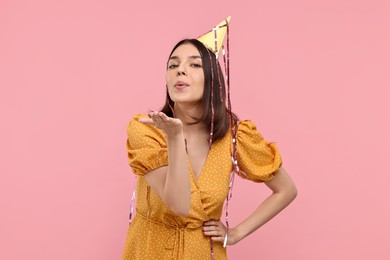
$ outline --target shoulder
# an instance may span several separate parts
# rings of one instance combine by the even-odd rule
[[[138,121],[141,118],[147,118],[148,116],[144,114],[136,114],[132,116],[128,124],[127,129],[131,129],[131,131],[133,127],[134,128],[136,129],[143,125],[145,125]]]
[[[262,133],[258,130],[256,126],[252,121],[248,120],[240,121],[237,131],[237,144],[238,154],[245,154],[249,156],[261,157],[263,161],[264,160],[273,160],[274,154],[279,153],[276,143],[267,139],[263,137]]]
[[[264,139],[262,135],[258,130],[256,124],[254,123],[250,120],[243,120],[239,122],[237,129],[237,138],[242,140],[243,139],[250,139],[254,138],[262,140]]]
[[[137,114],[133,116],[128,124],[127,129],[128,135],[130,131],[133,134],[146,131],[151,131],[158,130],[156,127],[142,123],[138,120],[141,118],[148,118],[148,115],[142,114]]]
[[[260,182],[267,181],[273,178],[282,163],[282,159],[278,149],[276,143],[267,141],[259,131],[254,123],[249,120],[244,120],[239,123],[237,131],[237,154],[238,164],[245,174],[243,177],[247,178],[255,182]]]
[[[165,136],[162,130],[161,130],[157,128],[153,125],[145,124],[139,121],[140,118],[148,118],[148,115],[142,114],[137,114],[133,116],[128,124],[127,129],[128,141],[131,143],[144,143],[145,141],[152,142],[156,142],[160,144],[160,145],[165,143]]]
[[[166,140],[164,133],[153,125],[143,123],[138,120],[149,116],[142,114],[135,114],[129,122],[127,129],[128,138],[126,143],[128,154],[128,161],[133,170],[134,173],[138,175],[143,175],[162,166],[168,165],[168,156]]]

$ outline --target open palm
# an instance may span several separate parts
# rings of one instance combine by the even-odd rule
[[[168,117],[167,115],[162,112],[159,112],[156,111],[149,113],[150,118],[140,118],[139,121],[140,122],[153,125],[162,130],[168,135],[172,135],[177,134],[181,132],[183,127],[183,124],[181,120],[177,118]]]

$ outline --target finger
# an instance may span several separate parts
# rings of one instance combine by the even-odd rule
[[[139,118],[138,121],[145,124],[154,124],[154,121],[150,118]]]
[[[162,122],[163,124],[163,120],[160,113],[157,113],[155,117],[156,118],[156,122],[161,124]]]
[[[154,113],[153,111],[150,115],[151,119],[155,122],[153,123],[157,123],[158,122],[157,119],[155,111]]]
[[[204,226],[203,229],[205,231],[216,231],[221,229],[217,226]]]
[[[154,117],[152,116],[156,115],[156,113],[159,113],[155,111],[151,111],[148,113],[149,117]]]
[[[226,231],[223,229],[219,228],[215,226],[211,226],[207,227],[204,227],[203,230],[204,233],[211,236],[224,236]]]
[[[225,230],[217,229],[215,230],[203,230],[203,234],[207,236],[218,237],[218,236],[222,237],[225,236],[226,232],[225,234]]]
[[[164,114],[166,113],[160,112],[158,114],[159,118],[163,121],[165,118],[169,118]]]
[[[204,231],[204,233],[203,231],[204,235],[214,237],[224,237],[224,234],[222,232],[218,231]]]
[[[218,221],[208,221],[203,223],[205,224],[203,225],[208,226],[218,226],[220,222]]]
[[[214,226],[205,226],[204,228],[203,226],[203,231],[204,235],[209,236],[219,236],[224,237],[226,233],[225,229],[220,227]]]
[[[152,117],[156,120],[161,117],[160,116],[159,114],[161,113],[157,111],[154,111],[149,115]]]
[[[166,115],[167,114],[161,113],[161,117],[164,122],[170,122],[171,120],[171,118]]]

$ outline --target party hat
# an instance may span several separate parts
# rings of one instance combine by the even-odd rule
[[[217,25],[210,31],[204,34],[197,38],[200,42],[201,42],[209,49],[213,51],[216,55],[218,57],[221,51],[224,40],[227,33],[227,26],[230,22],[231,18],[231,15]]]

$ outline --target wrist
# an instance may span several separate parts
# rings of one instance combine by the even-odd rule
[[[236,244],[237,243],[243,239],[243,237],[240,231],[239,226],[237,226],[235,227],[230,229],[229,232],[229,236],[232,242],[232,244]]]
[[[166,131],[166,135],[168,139],[169,140],[174,140],[183,139],[184,141],[184,136],[183,131],[182,129],[178,129],[178,130],[175,131],[175,130],[167,132]]]

